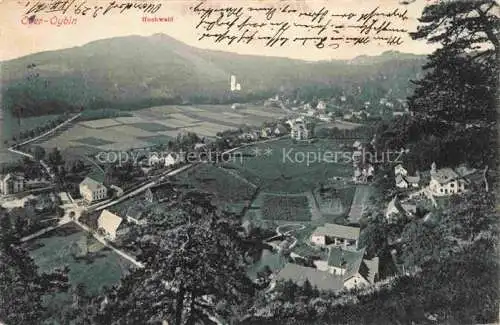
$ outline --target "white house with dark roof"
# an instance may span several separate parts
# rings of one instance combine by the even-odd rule
[[[90,203],[101,200],[107,198],[107,188],[101,182],[94,179],[90,177],[86,177],[79,185],[80,194],[86,203]]]
[[[399,164],[394,167],[395,181],[395,183],[396,187],[404,189],[411,188],[417,188],[420,186],[420,182],[421,180],[420,175],[418,171],[416,172],[415,176],[412,176],[408,175],[408,171],[404,168],[402,164]]]
[[[352,227],[335,224],[328,224],[328,223],[315,229],[311,236],[311,242],[316,245],[323,246],[334,245],[348,247],[357,247],[360,232],[360,228],[356,227]]]
[[[319,101],[318,102],[318,103],[316,107],[317,110],[326,110],[327,106],[325,102],[321,100]]]
[[[109,240],[113,241],[116,239],[117,235],[126,233],[129,230],[123,226],[119,229],[122,224],[123,220],[122,218],[106,209],[104,209],[98,219],[98,229],[103,232],[105,237]]]
[[[414,215],[416,212],[416,205],[407,203],[402,203],[397,196],[393,196],[395,197],[389,202],[385,212],[385,216],[388,221],[391,222],[397,219],[398,216],[406,216],[410,217]]]
[[[430,171],[431,179],[429,185],[429,189],[433,195],[438,196],[447,196],[464,192],[467,190],[467,181],[462,176],[458,174],[451,168],[445,168],[437,169],[435,162],[431,166],[431,173]]]
[[[0,194],[5,195],[13,194],[18,193],[23,191],[25,187],[25,179],[23,175],[17,174],[9,173],[5,175],[0,175]]]
[[[291,138],[297,140],[306,140],[310,138],[311,136],[311,132],[307,127],[304,121],[299,119],[295,120],[291,128]]]
[[[406,170],[402,164],[399,164],[394,167],[394,173],[397,177],[397,175],[407,176],[408,174],[407,170]]]

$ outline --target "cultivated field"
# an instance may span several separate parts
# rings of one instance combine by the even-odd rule
[[[266,195],[262,198],[261,211],[262,217],[267,220],[286,221],[311,221],[311,212],[307,196],[302,195],[298,196],[296,195],[292,196],[276,195]]]
[[[258,126],[265,122],[284,116],[285,112],[276,108],[265,108],[261,106],[253,106],[236,110],[231,109],[231,105],[203,105],[199,106],[158,106],[131,112],[135,116],[109,118],[79,122],[72,127],[54,137],[40,141],[39,145],[47,149],[57,147],[63,150],[76,147],[79,154],[112,150],[128,150],[134,148],[143,148],[165,143],[174,138],[180,133],[187,132],[194,132],[202,137],[213,138],[220,131],[239,127],[244,124]]]

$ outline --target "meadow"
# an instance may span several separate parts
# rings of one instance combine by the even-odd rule
[[[321,184],[334,177],[350,177],[352,173],[352,166],[340,160],[336,162],[320,161],[311,162],[288,159],[287,154],[292,149],[292,159],[294,153],[303,154],[329,151],[334,152],[341,152],[340,144],[330,140],[319,139],[313,143],[296,143],[289,139],[280,139],[280,140],[247,147],[237,152],[239,158],[223,163],[224,167],[235,171],[241,176],[257,186],[263,191],[273,193],[281,193],[285,194],[296,193],[313,190]]]
[[[121,277],[129,271],[131,264],[92,238],[89,238],[87,243],[87,234],[78,227],[72,224],[68,224],[32,241],[27,243],[30,254],[38,267],[40,272],[49,272],[65,266],[69,268],[68,276],[71,286],[75,287],[79,284],[83,284],[88,292],[94,294],[100,293],[105,286],[109,287],[118,283]],[[57,310],[71,303],[71,294],[68,292],[47,296],[45,298],[45,302],[49,309]],[[82,250],[88,250],[88,254],[82,254]]]
[[[193,188],[213,195],[212,201],[216,205],[229,211],[240,212],[245,206],[249,205],[252,198],[257,190],[255,186],[244,179],[231,174],[231,172],[210,164],[201,164],[183,173],[181,173],[175,176],[175,182],[189,190]]]

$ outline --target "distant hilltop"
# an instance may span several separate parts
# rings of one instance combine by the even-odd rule
[[[240,102],[269,97],[277,91],[317,87],[328,89],[334,86],[347,91],[361,85],[385,88],[403,99],[406,95],[408,80],[415,77],[424,61],[424,56],[388,51],[379,56],[363,56],[350,60],[339,60],[312,62],[275,57],[255,56],[208,50],[193,47],[164,34],[156,34],[151,36],[127,36],[94,41],[82,46],[33,54],[1,63],[2,75],[2,97],[5,108],[22,107],[24,116],[50,114],[73,110],[109,107],[120,109],[129,109],[167,104]],[[237,76],[239,84],[241,79],[240,91],[232,91],[228,85],[231,75]]]

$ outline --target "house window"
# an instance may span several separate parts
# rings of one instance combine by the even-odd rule
[[[455,184],[453,183],[451,183],[450,186],[451,187],[453,188]]]
[[[445,189],[445,194],[448,194],[448,189]]]
[[[443,193],[443,189],[441,187],[440,192]]]

